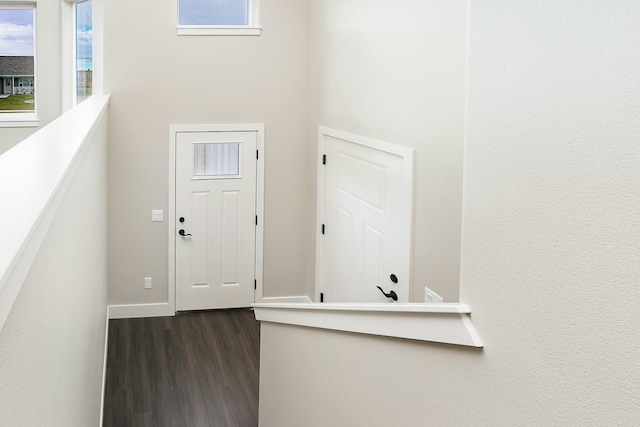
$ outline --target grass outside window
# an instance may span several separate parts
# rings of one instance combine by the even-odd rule
[[[0,112],[7,113],[12,111],[27,112],[35,112],[34,95],[32,94],[27,94],[25,95],[11,95],[8,97],[0,100]]]

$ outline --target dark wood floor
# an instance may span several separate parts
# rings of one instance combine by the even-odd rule
[[[226,310],[179,314],[175,317],[113,320],[109,324],[107,376],[105,398],[104,427],[178,426],[182,427],[219,426],[248,427],[257,426],[258,409],[259,353],[259,325],[251,310]]]

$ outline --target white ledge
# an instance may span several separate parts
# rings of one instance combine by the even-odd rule
[[[89,142],[108,105],[109,97],[105,95],[94,95],[35,133],[0,156],[0,200],[2,204],[0,211],[0,242],[0,330],[1,330],[51,224],[64,195],[87,148]]]
[[[31,112],[29,113],[8,113],[4,112],[0,114],[0,128],[19,127],[36,127],[40,124],[36,113]]]
[[[439,304],[359,304],[337,303],[258,303],[253,305],[256,319],[260,321],[367,334],[451,344],[475,347],[484,347],[469,318],[470,311],[468,305],[451,303]]]

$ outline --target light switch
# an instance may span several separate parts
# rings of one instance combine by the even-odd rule
[[[163,220],[163,210],[152,210],[152,222],[162,222]]]

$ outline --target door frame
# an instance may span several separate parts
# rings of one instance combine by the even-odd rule
[[[320,292],[323,292],[324,242],[322,231],[322,226],[325,222],[326,196],[326,170],[323,166],[323,157],[326,153],[326,137],[331,137],[396,155],[403,158],[403,174],[402,179],[403,187],[408,189],[403,196],[403,200],[409,205],[407,216],[403,221],[409,228],[409,281],[408,288],[410,297],[413,281],[413,235],[414,225],[413,221],[414,215],[414,159],[415,149],[381,141],[325,127],[318,126],[318,152],[317,187],[316,242],[315,294],[312,300],[320,302],[319,298]]]
[[[257,132],[256,147],[258,151],[257,155],[256,176],[256,214],[258,218],[255,233],[255,272],[256,288],[254,292],[254,302],[258,303],[263,301],[263,254],[264,232],[264,173],[265,151],[265,124],[204,124],[202,125],[170,125],[169,136],[169,207],[167,219],[168,223],[168,305],[169,315],[175,315],[176,311],[176,246],[176,153],[178,133],[201,132]]]

